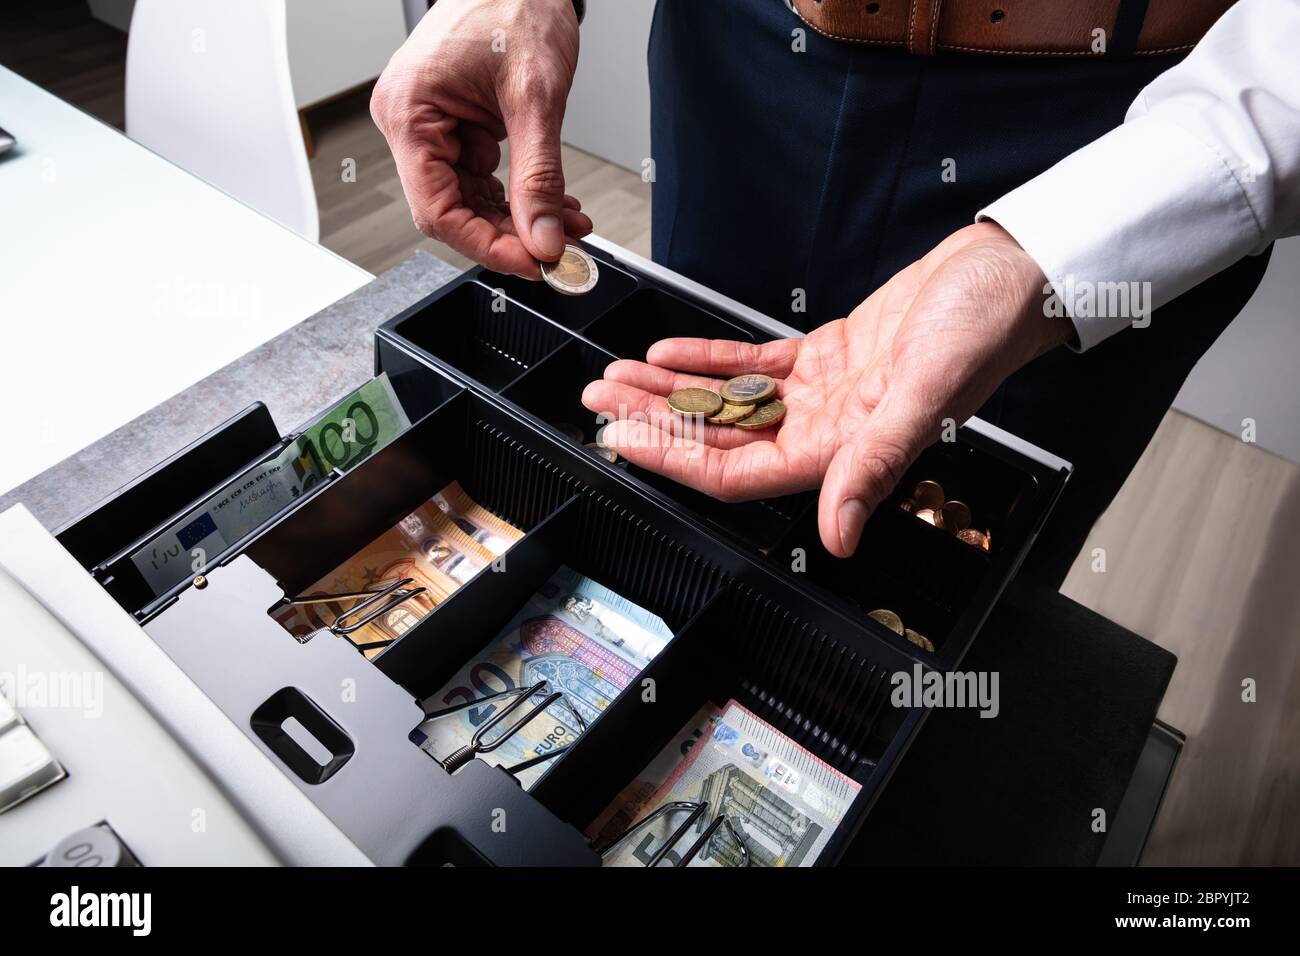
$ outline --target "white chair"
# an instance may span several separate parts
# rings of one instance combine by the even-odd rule
[[[136,0],[128,42],[126,93],[126,132],[134,140],[314,242],[319,240],[318,210],[290,75],[284,0]]]

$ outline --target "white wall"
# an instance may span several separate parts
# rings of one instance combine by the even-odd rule
[[[655,0],[588,0],[588,12],[582,27],[579,64],[569,101],[562,133],[563,141],[640,174],[643,160],[650,157],[650,109],[647,50]]]
[[[1241,436],[1243,418],[1255,419],[1257,443],[1263,448],[1300,464],[1300,237],[1278,242],[1263,281],[1243,312],[1202,359],[1176,399],[1175,408],[1231,434]]]

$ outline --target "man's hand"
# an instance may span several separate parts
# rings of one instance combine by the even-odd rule
[[[580,238],[591,232],[592,224],[575,199],[564,192],[559,133],[578,57],[578,24],[571,0],[439,0],[388,64],[375,87],[371,103],[372,117],[389,142],[415,223],[421,231],[498,272],[540,279],[537,260],[557,261],[567,237]],[[509,204],[502,184],[494,174],[501,160],[500,141],[508,136],[511,148]]]
[[[588,409],[618,419],[604,429],[602,440],[630,461],[724,500],[743,500],[791,493],[821,486],[818,521],[822,542],[831,553],[845,558],[855,551],[865,522],[925,447],[938,440],[945,417],[964,422],[988,399],[1004,379],[1038,355],[1069,340],[1074,331],[1067,317],[1048,318],[1043,307],[1046,280],[1036,264],[1005,231],[991,222],[958,231],[880,288],[847,318],[828,323],[802,339],[780,340],[762,345],[680,338],[661,341],[648,350],[647,362],[617,361],[583,392]],[[716,387],[728,377],[756,371],[774,377],[788,413],[777,431],[746,432],[729,426],[694,426],[669,413],[664,396],[681,387]]]

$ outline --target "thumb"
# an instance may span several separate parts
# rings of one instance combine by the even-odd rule
[[[565,243],[565,231],[563,223],[563,206],[565,187],[560,148],[560,126],[564,106],[562,98],[557,105],[541,106],[535,103],[528,109],[507,114],[505,121],[510,147],[510,179],[509,200],[512,217],[518,236],[529,253],[539,260],[554,261],[561,256]]]
[[[927,416],[913,403],[900,401],[900,396],[887,396],[873,412],[866,426],[835,454],[827,471],[819,498],[818,521],[821,539],[827,550],[836,557],[847,558],[855,552],[868,518],[895,488],[908,468],[930,442],[932,433]]]

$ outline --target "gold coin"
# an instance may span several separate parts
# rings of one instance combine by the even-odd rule
[[[540,267],[543,280],[555,290],[567,295],[583,295],[591,291],[597,284],[599,271],[595,260],[578,246],[566,244],[563,254],[556,262],[541,262]]]
[[[904,635],[907,640],[926,651],[933,653],[935,648],[932,642],[922,634],[910,628],[905,628]]]
[[[703,388],[685,388],[672,392],[667,399],[670,409],[679,414],[687,416],[714,416],[723,408],[724,402],[719,393]]]
[[[961,529],[957,534],[957,538],[963,542],[986,551],[990,551],[990,540],[988,534],[973,528]]]
[[[719,391],[725,402],[737,405],[755,405],[773,396],[776,390],[776,381],[767,376],[759,374],[746,374],[731,379],[722,385]]]
[[[597,442],[590,442],[583,446],[608,461],[612,464],[616,464],[619,460],[619,456],[616,451],[608,447]]]
[[[755,411],[754,406],[746,405],[733,405],[724,401],[722,408],[716,415],[708,417],[707,421],[717,424],[733,424],[752,415]]]
[[[893,611],[886,609],[879,609],[869,612],[868,616],[901,636],[905,634],[903,623],[900,617]]]
[[[955,500],[951,500],[944,503],[939,513],[938,526],[954,534],[971,526],[971,509],[962,502]]]
[[[915,516],[919,519],[937,527],[937,512],[931,508],[924,508],[916,511]]]
[[[943,506],[945,499],[945,494],[941,485],[934,481],[924,480],[916,485],[913,494],[913,498],[916,503],[917,510],[924,509],[938,510]]]
[[[772,399],[761,404],[747,417],[736,422],[736,427],[746,430],[757,430],[770,427],[781,421],[786,413],[786,408],[780,400]]]

